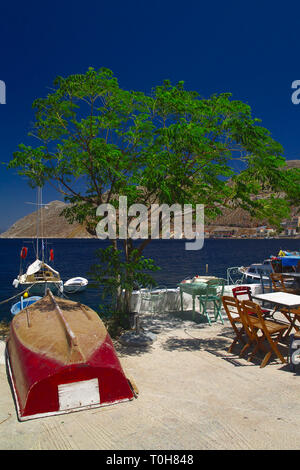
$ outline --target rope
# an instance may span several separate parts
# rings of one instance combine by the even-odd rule
[[[35,283],[28,288],[21,292],[20,292],[14,296],[9,298],[5,300],[0,302],[0,305],[14,299],[14,298],[18,297],[27,291],[27,292],[36,284],[38,283]]]
[[[17,297],[21,296],[24,293],[30,291],[30,289],[35,285],[39,283],[37,282],[33,284],[30,287],[25,289],[24,291],[20,292],[14,296],[11,297],[7,299],[0,302],[0,306],[1,305],[14,299]],[[62,297],[64,297],[69,300],[70,300],[68,296],[63,292],[62,293],[58,287],[58,290]],[[71,293],[75,293],[80,289],[81,285],[76,291],[75,291]]]

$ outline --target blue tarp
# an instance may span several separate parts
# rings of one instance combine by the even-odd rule
[[[281,257],[280,258],[282,261],[282,266],[297,266],[297,265],[300,260],[300,256],[292,256],[293,255],[289,256]]]

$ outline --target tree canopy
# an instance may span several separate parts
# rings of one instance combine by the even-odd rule
[[[17,169],[21,175],[26,175],[32,187],[42,186],[48,181],[57,188],[71,204],[64,212],[69,221],[85,222],[90,230],[94,230],[97,223],[96,208],[103,203],[116,204],[116,195],[127,196],[129,205],[139,202],[149,206],[152,201],[169,204],[205,204],[205,218],[212,218],[221,213],[225,207],[241,207],[257,218],[267,219],[273,224],[278,224],[283,217],[288,217],[291,204],[299,205],[300,195],[300,169],[286,169],[282,146],[272,138],[270,132],[261,125],[261,121],[253,116],[250,106],[238,100],[233,100],[231,93],[220,93],[207,98],[200,96],[198,92],[187,90],[182,81],[174,85],[167,79],[148,93],[122,89],[112,71],[105,68],[97,70],[89,68],[86,73],[56,78],[53,89],[46,97],[34,100],[35,121],[29,135],[38,139],[38,145],[32,146],[20,144],[8,166]],[[134,248],[125,242],[125,252],[130,254]],[[146,243],[141,243],[136,252],[139,257]]]

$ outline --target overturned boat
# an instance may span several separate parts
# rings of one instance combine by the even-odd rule
[[[104,325],[95,311],[85,305],[53,296],[52,292],[48,289],[47,294],[41,299],[19,312],[12,320],[6,347],[6,358],[19,421],[118,403],[132,399],[138,394],[135,386],[125,375],[117,356],[111,339]]]

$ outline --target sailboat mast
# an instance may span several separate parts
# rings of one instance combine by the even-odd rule
[[[36,259],[39,259],[39,232],[40,216],[40,212],[39,214],[40,209],[40,205],[41,189],[42,188],[38,187],[37,194],[37,201],[36,206],[37,204],[37,212],[36,231]]]

